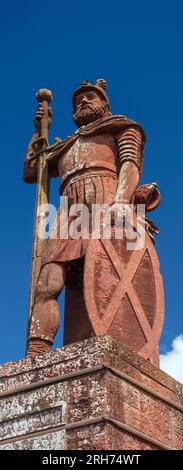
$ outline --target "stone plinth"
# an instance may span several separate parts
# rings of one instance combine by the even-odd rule
[[[28,359],[2,365],[0,369],[0,388],[1,392],[0,409],[0,449],[46,449],[50,450],[79,449],[136,449],[140,450],[161,449],[183,449],[183,386],[173,379],[108,336],[104,335],[69,345],[34,359]]]

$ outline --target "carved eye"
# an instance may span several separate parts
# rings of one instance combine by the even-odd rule
[[[87,98],[88,100],[92,100],[96,97],[91,93],[88,93],[90,94],[87,94]]]

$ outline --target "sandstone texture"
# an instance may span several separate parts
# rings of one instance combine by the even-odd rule
[[[183,449],[183,386],[172,378],[107,335],[103,335],[72,344],[32,359],[26,359],[0,366],[0,449],[4,450],[31,449],[63,450],[88,449],[119,449],[147,449]]]

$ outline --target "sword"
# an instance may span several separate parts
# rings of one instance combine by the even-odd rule
[[[46,206],[41,206],[49,204],[50,181],[48,171],[48,165],[46,161],[47,155],[45,150],[48,145],[48,116],[49,104],[52,100],[52,95],[51,91],[45,88],[46,89],[40,89],[36,94],[36,98],[44,110],[43,116],[41,120],[41,134],[40,139],[43,144],[43,150],[39,153],[38,160],[37,183],[37,187],[34,222],[34,231],[32,253],[31,276],[29,297],[28,318],[26,345],[27,350],[27,346],[34,302],[36,286],[40,271],[42,258],[44,251],[46,240],[39,238],[39,227],[43,227],[44,221],[48,214]]]

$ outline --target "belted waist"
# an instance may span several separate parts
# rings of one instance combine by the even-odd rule
[[[79,165],[66,173],[62,178],[61,183],[60,190],[60,194],[62,194],[66,187],[82,178],[84,178],[90,176],[104,175],[105,174],[109,175],[115,179],[118,177],[116,165],[113,164],[108,162],[98,162],[96,163],[86,163]]]

